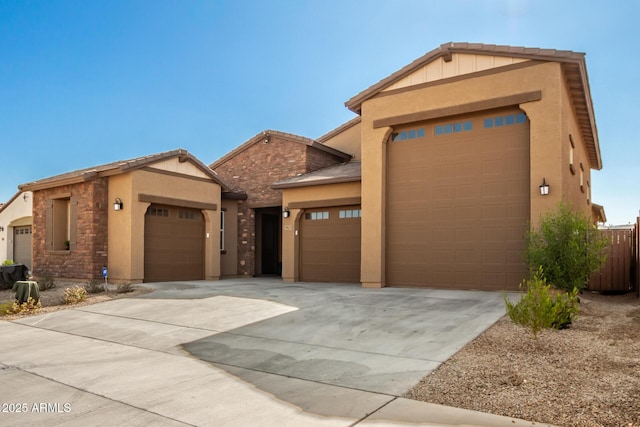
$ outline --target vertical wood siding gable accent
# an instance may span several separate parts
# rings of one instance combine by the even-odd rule
[[[45,203],[45,250],[53,250],[53,199],[48,199]]]
[[[77,217],[77,208],[78,202],[77,198],[72,196],[70,199],[69,226],[69,232],[70,250],[76,249],[77,245],[77,238],[78,234],[77,225],[78,224]]]

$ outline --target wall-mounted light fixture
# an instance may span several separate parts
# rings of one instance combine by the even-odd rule
[[[4,227],[2,226],[0,226],[0,232],[4,232]]]
[[[539,187],[541,196],[542,195],[548,195],[549,193],[549,186],[546,182],[545,178],[544,177],[542,183]]]
[[[28,200],[29,196],[27,193],[24,193],[23,196],[23,200],[26,202]]]
[[[289,212],[288,208],[284,208],[283,213],[282,211],[283,218],[289,218],[290,214],[290,210]]]
[[[118,211],[123,209],[123,203],[121,199],[120,198],[116,198],[114,202],[113,207],[115,211]]]

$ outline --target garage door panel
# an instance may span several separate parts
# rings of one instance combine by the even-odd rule
[[[513,276],[526,274],[522,257],[525,232],[527,228],[529,212],[529,128],[525,119],[516,125],[515,115],[521,113],[517,108],[448,119],[452,123],[472,122],[472,130],[436,136],[435,129],[444,122],[427,122],[411,126],[424,128],[425,138],[408,141],[390,141],[387,146],[387,217],[386,280],[389,285],[446,287],[454,288],[517,289],[518,281],[512,282]],[[501,126],[484,128],[486,115],[500,117]],[[422,254],[420,264],[410,260],[405,248]],[[509,127],[505,116],[512,116]]]
[[[360,206],[345,206],[318,210],[307,210],[300,221],[300,279],[304,281],[333,282],[360,282],[360,237],[361,233]],[[328,219],[312,219],[312,213],[318,218],[318,212],[325,212]]]
[[[144,281],[149,282],[154,281],[199,280],[204,278],[204,218],[199,210],[172,206],[151,205],[145,216],[145,230]]]

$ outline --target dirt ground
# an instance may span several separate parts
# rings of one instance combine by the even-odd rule
[[[132,297],[153,291],[142,285],[131,285],[132,291],[125,293],[119,293],[115,285],[109,285],[108,291],[95,294],[87,294],[87,298],[78,304],[70,305],[64,305],[64,289],[79,285],[86,284],[82,282],[62,281],[56,280],[56,286],[55,288],[40,292],[40,296],[42,307],[35,314],[43,314],[60,310],[88,305],[115,299]],[[5,290],[0,290],[0,304],[15,301],[15,293],[10,289]],[[18,315],[10,315],[0,316],[0,320],[10,320],[25,316],[25,314],[16,314]]]
[[[581,296],[580,315],[569,329],[543,331],[536,342],[525,328],[514,325],[506,316],[424,379],[407,394],[408,398],[562,426],[595,426],[640,427],[640,301],[634,294],[620,295],[604,295],[585,293]]]

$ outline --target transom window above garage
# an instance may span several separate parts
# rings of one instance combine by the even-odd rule
[[[472,121],[465,121],[461,122],[451,123],[440,125],[436,125],[434,128],[434,132],[436,136],[441,135],[461,132],[472,131],[473,127]]]
[[[416,129],[412,129],[404,131],[392,133],[392,141],[400,141],[412,139],[423,138],[425,137],[425,132],[424,128],[418,128]]]
[[[197,214],[195,211],[185,210],[180,210],[178,215],[180,219],[193,220],[199,219],[197,218]]]
[[[165,217],[169,217],[169,209],[165,208],[150,207],[147,212],[148,215],[152,216]]]
[[[520,113],[518,114],[513,114],[497,116],[484,119],[484,128],[489,128],[507,126],[517,124],[521,124],[526,123],[526,113]]]
[[[323,211],[317,212],[306,212],[305,215],[305,220],[328,220],[329,218],[329,212],[327,211]]]
[[[339,213],[339,218],[341,219],[354,218],[360,218],[361,216],[361,209],[348,209],[346,210],[340,210]]]

